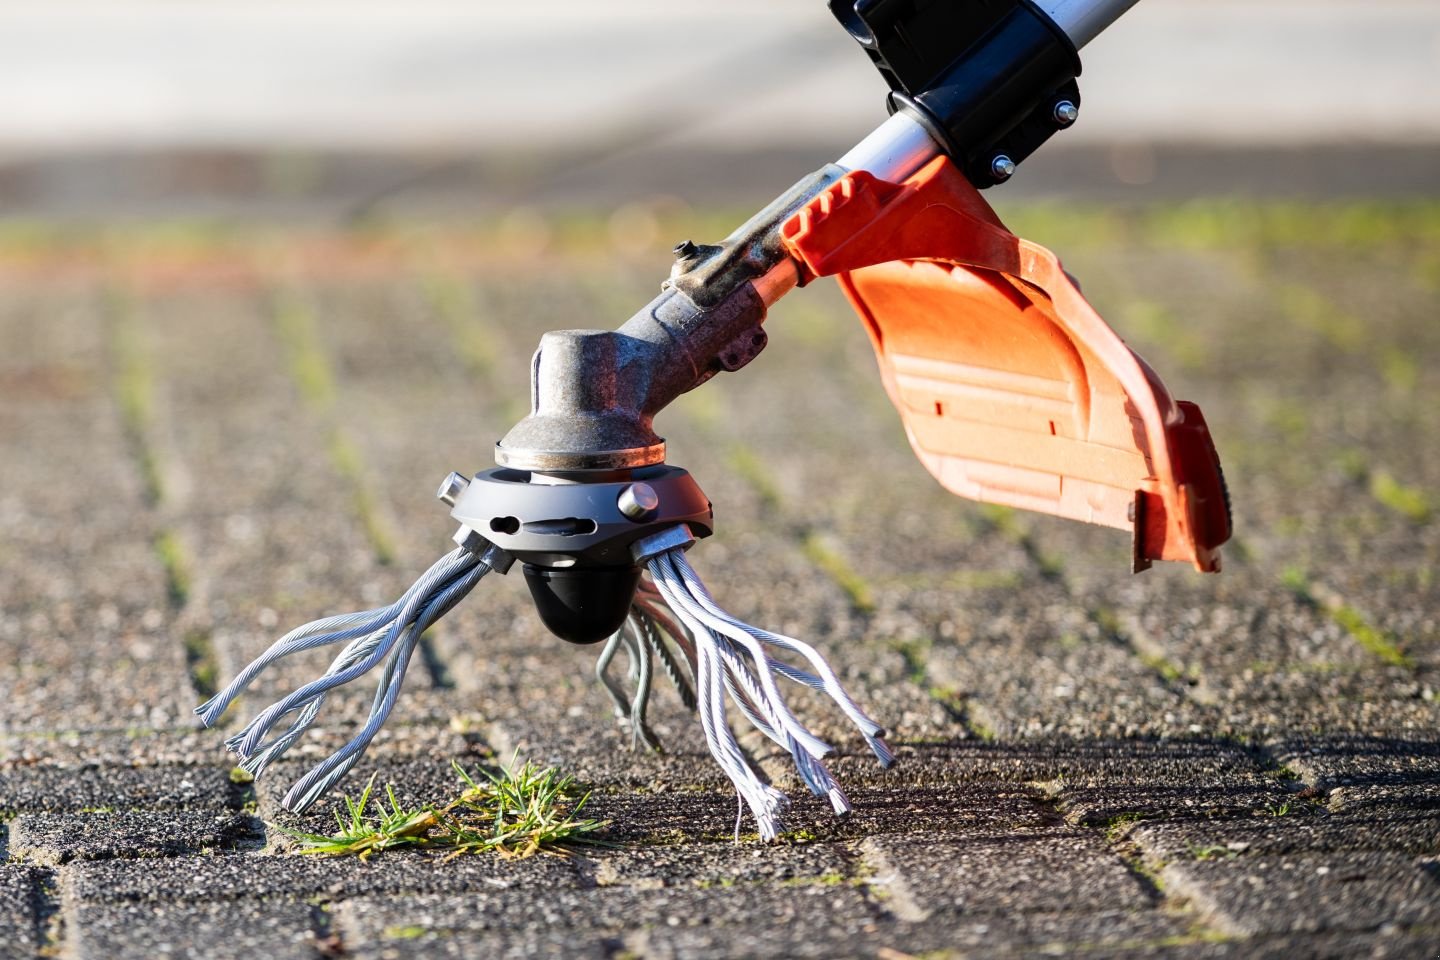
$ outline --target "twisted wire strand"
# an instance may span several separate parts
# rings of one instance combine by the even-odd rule
[[[247,756],[256,750],[266,732],[283,717],[324,693],[357,678],[375,667],[391,650],[409,624],[415,619],[429,595],[449,580],[480,564],[478,558],[468,554],[453,564],[433,566],[417,583],[399,614],[365,657],[336,673],[310,682],[269,707],[247,726],[239,746],[240,752]],[[373,635],[366,638],[366,644],[374,640]]]
[[[695,594],[698,577],[687,563],[683,567],[676,563],[678,551],[669,551],[656,559],[674,579],[680,580],[687,589],[678,593],[677,598],[681,604],[689,607],[691,614],[714,633],[726,637],[742,646],[750,656],[756,667],[755,671],[771,710],[782,730],[818,759],[834,751],[830,745],[809,731],[792,713],[782,697],[771,669],[773,663],[756,637],[739,627],[739,622],[728,616],[718,616],[704,606]],[[680,555],[680,563],[686,563]]]
[[[311,701],[301,710],[285,732],[264,743],[240,763],[240,767],[258,778],[273,761],[280,758],[304,733],[314,722],[328,696],[323,694]],[[373,646],[366,641],[377,642],[383,631],[358,639],[346,647],[332,663],[324,676],[331,676],[365,656]],[[244,735],[243,731],[225,740],[227,747],[238,752]]]
[[[787,751],[792,757],[801,779],[814,795],[828,798],[837,815],[848,815],[852,809],[847,798],[824,763],[801,748],[795,740],[779,730],[780,725],[769,709],[769,703],[740,651],[725,648],[722,641],[721,650],[728,667],[725,681],[727,690],[751,724],[769,739]]]
[[[607,640],[597,661],[595,669],[596,676],[610,697],[617,718],[626,719],[630,716],[630,703],[625,691],[609,674],[609,668],[616,654],[622,645],[622,634],[618,631]]]
[[[318,647],[348,641],[321,677],[304,685],[268,708],[225,742],[241,758],[241,767],[257,775],[282,756],[313,725],[329,693],[384,662],[365,725],[354,738],[311,770],[289,790],[282,803],[289,810],[302,813],[353,768],[390,715],[400,693],[408,666],[425,630],[456,605],[491,569],[476,555],[460,547],[441,558],[410,586],[396,602],[382,608],[322,618],[290,631],[245,668],[225,689],[195,710],[206,725],[214,724],[229,706],[266,667],[287,656]],[[279,721],[294,713],[285,731],[265,739]]]
[[[654,621],[641,613],[636,618],[645,642],[650,648],[664,673],[676,688],[683,706],[689,710],[694,710],[696,701],[690,678],[686,675]]]
[[[230,705],[266,667],[291,654],[342,641],[366,636],[390,621],[400,610],[399,602],[388,607],[352,614],[347,614],[318,620],[300,627],[283,637],[243,669],[230,684],[193,711],[207,728],[213,726]]]
[[[649,728],[646,720],[653,673],[650,650],[632,617],[627,617],[627,622],[621,632],[629,654],[632,676],[636,685],[631,714],[632,749],[638,749],[638,744],[643,743],[648,749],[655,750],[661,749],[658,740]]]
[[[709,613],[756,640],[794,652],[805,658],[815,670],[817,677],[823,681],[821,687],[836,703],[858,729],[884,768],[893,764],[893,754],[883,739],[885,732],[884,728],[866,715],[850,696],[824,657],[810,645],[795,638],[765,630],[742,621],[720,608],[682,552],[675,550],[669,552],[669,558],[697,602]],[[789,676],[782,668],[781,673]]]
[[[595,673],[611,701],[617,718],[631,726],[633,748],[638,750],[642,744],[653,751],[663,749],[660,740],[648,723],[648,706],[656,674],[663,673],[673,684],[684,707],[692,712],[698,708],[692,679],[695,673],[694,646],[687,633],[658,607],[663,601],[654,587],[646,584],[648,596],[636,596],[623,626],[607,640],[596,662]],[[635,684],[633,698],[611,674],[615,658],[621,649],[626,650],[629,678]],[[672,642],[679,652],[671,649]]]
[[[711,631],[720,658],[726,667],[724,682],[726,690],[749,722],[767,738],[785,750],[792,758],[802,780],[814,795],[829,797],[837,814],[850,813],[850,806],[833,777],[820,759],[811,755],[784,727],[769,697],[752,671],[747,651],[735,648],[725,636]]]
[[[683,583],[671,580],[668,568],[653,557],[647,564],[658,589],[666,602],[690,632],[696,648],[698,715],[710,751],[750,810],[762,839],[772,840],[778,837],[780,816],[788,802],[783,793],[764,783],[750,767],[727,723],[723,675],[725,670],[718,661],[718,645],[715,635],[680,602],[679,594],[683,589]]]
[[[421,612],[407,628],[403,637],[388,660],[379,681],[370,714],[364,727],[350,742],[315,767],[293,786],[282,801],[284,808],[298,814],[305,811],[346,774],[359,759],[387,720],[399,696],[410,660],[424,632],[468,594],[490,570],[484,563],[476,563],[461,576],[436,593],[432,593]]]
[[[465,564],[466,551],[458,548],[440,559],[395,602],[386,607],[355,613],[338,615],[313,621],[289,632],[243,669],[229,685],[194,710],[206,727],[212,727],[230,705],[266,667],[292,654],[342,641],[366,637],[393,621],[433,576],[444,576],[446,572]]]
[[[697,700],[708,746],[754,817],[763,838],[778,836],[779,816],[787,803],[783,794],[761,781],[747,762],[725,720],[727,694],[748,723],[790,755],[801,780],[813,794],[827,798],[837,815],[849,814],[852,805],[823,761],[832,748],[803,726],[786,704],[774,679],[779,676],[826,693],[858,729],[882,764],[888,766],[894,758],[882,738],[884,730],[858,707],[818,651],[799,640],[748,625],[719,607],[678,548],[652,558],[646,563],[655,590],[641,589],[636,605],[664,627],[664,613],[657,609],[660,600],[681,623],[695,652]],[[801,655],[815,671],[804,670],[771,658],[765,647],[774,647]]]

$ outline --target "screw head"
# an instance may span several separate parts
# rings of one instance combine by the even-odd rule
[[[1052,117],[1059,126],[1068,126],[1074,123],[1078,116],[1078,106],[1070,100],[1061,100],[1054,107]]]
[[[653,487],[643,482],[637,482],[629,485],[620,493],[617,504],[622,514],[631,520],[637,522],[643,522],[653,518],[657,513],[659,506],[659,497]]]
[[[452,471],[442,482],[437,492],[437,498],[453,507],[459,497],[469,485],[470,479],[459,473]]]
[[[996,182],[1006,182],[1015,172],[1018,166],[1008,155],[1000,154],[993,158],[990,165],[990,171]]]
[[[687,259],[695,254],[698,249],[696,245],[692,240],[686,239],[675,246],[672,251],[677,259]]]

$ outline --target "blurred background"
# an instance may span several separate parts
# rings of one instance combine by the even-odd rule
[[[883,83],[818,0],[736,0],[719,5],[638,0],[542,0],[517,6],[453,0],[181,3],[176,0],[56,0],[0,5],[0,217],[83,218],[170,216],[349,218],[390,214],[461,217],[514,204],[606,208],[669,193],[693,203],[759,203],[820,162],[836,157],[883,118]],[[1031,161],[1005,197],[1072,195],[1105,200],[1242,193],[1292,196],[1395,195],[1440,189],[1440,103],[1435,68],[1440,59],[1440,7],[1429,0],[1145,0],[1086,50],[1081,121]]]

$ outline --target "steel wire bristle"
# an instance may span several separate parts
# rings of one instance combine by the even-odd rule
[[[814,648],[797,639],[745,624],[718,606],[680,548],[651,557],[645,564],[653,583],[641,583],[632,616],[673,638],[695,677],[695,701],[708,748],[736,788],[741,804],[748,806],[763,840],[776,839],[780,829],[780,817],[789,802],[785,795],[763,781],[750,766],[728,723],[726,700],[732,701],[747,722],[792,757],[798,776],[815,795],[827,798],[838,815],[846,815],[852,807],[823,761],[833,748],[807,729],[789,709],[775,680],[776,676],[825,692],[854,724],[883,766],[893,763],[893,755],[883,739],[884,729],[861,711],[822,656]],[[801,669],[771,658],[766,647],[792,652],[805,659],[812,670]],[[678,624],[659,607],[662,603],[679,620]]]
[[[389,716],[400,693],[411,658],[425,630],[462,600],[491,569],[484,558],[460,547],[440,559],[393,604],[373,610],[323,618],[289,632],[243,670],[228,686],[194,711],[206,726],[213,726],[231,704],[265,668],[288,655],[349,640],[323,676],[299,688],[268,708],[225,742],[241,759],[241,767],[257,775],[281,756],[311,727],[329,693],[384,663],[366,723],[354,738],[303,776],[286,795],[281,805],[295,813],[304,812],[340,780],[360,759]],[[265,739],[278,722],[294,713],[287,729],[269,739]]]

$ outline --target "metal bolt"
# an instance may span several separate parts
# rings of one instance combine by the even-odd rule
[[[990,171],[996,182],[1006,182],[1014,173],[1017,166],[1008,155],[1000,154],[993,158],[990,165]]]
[[[620,494],[617,502],[620,510],[626,517],[635,522],[643,522],[653,518],[659,508],[659,497],[653,487],[643,481],[628,485]]]
[[[1052,116],[1055,122],[1061,126],[1068,126],[1074,123],[1078,116],[1078,106],[1070,100],[1061,100],[1055,105]]]
[[[470,480],[462,474],[452,471],[442,482],[437,492],[437,498],[449,505],[454,506],[459,497],[469,485]]]
[[[672,251],[676,258],[682,260],[687,259],[695,255],[698,251],[696,244],[691,240],[688,239],[681,242],[674,247]]]

